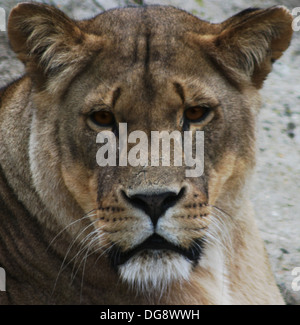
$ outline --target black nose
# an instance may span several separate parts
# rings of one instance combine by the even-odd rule
[[[140,194],[138,193],[131,196],[128,196],[124,193],[126,200],[135,207],[142,210],[150,217],[152,222],[154,226],[157,224],[158,220],[166,211],[168,209],[176,204],[184,194],[184,189],[183,189],[178,193],[172,191],[168,191],[157,194],[144,194],[146,193]]]

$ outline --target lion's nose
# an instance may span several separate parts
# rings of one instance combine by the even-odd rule
[[[176,204],[184,194],[184,187],[178,193],[171,191],[166,191],[158,194],[136,193],[134,195],[128,196],[124,193],[126,199],[129,203],[135,207],[144,211],[150,218],[155,227],[158,221],[158,220],[166,211],[168,209]]]

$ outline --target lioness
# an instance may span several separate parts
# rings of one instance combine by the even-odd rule
[[[284,304],[273,277],[263,243],[256,227],[247,189],[255,162],[255,122],[260,106],[259,91],[273,63],[288,48],[292,35],[292,17],[286,8],[277,6],[266,9],[247,9],[219,24],[212,24],[176,8],[165,6],[130,7],[107,11],[90,20],[74,21],[56,8],[38,3],[26,3],[17,5],[11,12],[8,23],[8,34],[12,48],[26,67],[26,75],[1,90],[0,126],[0,266],[6,270],[6,291],[0,294],[1,304]],[[122,166],[118,164],[101,167],[96,163],[96,155],[101,145],[95,141],[100,131],[111,131],[118,139],[120,123],[126,123],[128,133],[139,129],[149,135],[153,131],[193,131],[204,131],[204,173],[198,177],[185,177],[186,166],[177,166],[172,162],[170,167],[143,164]],[[128,143],[128,151],[135,144]]]

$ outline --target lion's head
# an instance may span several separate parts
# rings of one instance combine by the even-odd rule
[[[90,251],[109,261],[110,265],[126,283],[145,291],[159,291],[172,283],[187,281],[217,259],[213,248],[222,251],[230,250],[230,238],[239,241],[230,234],[236,223],[235,213],[243,204],[245,197],[245,181],[254,166],[255,146],[255,121],[259,106],[258,91],[271,68],[271,63],[278,58],[287,47],[291,37],[291,15],[282,7],[247,10],[219,24],[210,24],[176,8],[158,6],[132,7],[107,11],[90,20],[74,21],[58,10],[41,4],[21,4],[12,11],[9,21],[9,35],[12,47],[24,63],[33,85],[32,98],[34,106],[29,147],[31,171],[35,188],[48,210],[52,212],[59,229],[69,231],[79,243],[89,244]],[[187,177],[186,171],[195,167],[174,164],[174,150],[159,152],[158,166],[151,164],[151,148],[150,137],[152,131],[179,132],[183,140],[185,131],[193,131],[193,158],[196,154],[195,131],[204,131],[204,172],[196,177]],[[96,141],[98,133],[108,131],[115,136],[115,164],[100,167],[95,157],[102,145]],[[120,125],[126,125],[128,138],[127,150],[137,163],[120,165]],[[139,146],[134,131],[142,131],[149,141],[147,148]],[[170,167],[162,166],[161,160],[170,153]],[[53,220],[40,220],[49,227],[53,227]],[[147,159],[140,159],[145,152]]]

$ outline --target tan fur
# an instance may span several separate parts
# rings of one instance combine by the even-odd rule
[[[86,21],[74,21],[56,8],[36,3],[23,3],[14,8],[8,21],[8,32],[12,48],[26,67],[27,75],[1,91],[0,124],[0,264],[7,273],[7,295],[0,295],[0,303],[7,304],[278,304],[284,303],[273,277],[263,243],[258,232],[247,190],[255,162],[255,122],[260,104],[258,92],[271,69],[271,63],[280,57],[289,44],[292,34],[291,23],[292,17],[284,7],[247,10],[219,24],[210,24],[174,7],[150,6],[111,10]],[[205,157],[204,174],[196,178],[185,177],[185,166],[156,167],[146,166],[115,166],[99,167],[95,160],[99,146],[96,142],[97,133],[112,128],[97,126],[89,116],[104,107],[113,113],[116,123],[127,123],[128,131],[142,130],[149,136],[152,131],[205,131]],[[185,251],[201,249],[201,253],[195,261],[172,250],[148,249],[137,253],[121,265],[116,264],[117,259],[142,243],[155,233]],[[133,197],[156,197],[173,192],[172,203],[155,222],[148,212],[134,203]],[[201,106],[210,107],[210,114],[202,121],[195,123],[184,121],[184,109]]]

